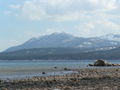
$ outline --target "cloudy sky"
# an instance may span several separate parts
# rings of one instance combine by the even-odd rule
[[[0,0],[0,51],[12,46],[20,44],[32,37],[37,37],[44,34],[49,34],[55,32],[65,32],[76,35],[76,36],[85,37],[98,36],[107,34],[111,33],[115,33],[120,34],[120,0]]]

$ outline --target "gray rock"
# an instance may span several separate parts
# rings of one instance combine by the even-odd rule
[[[94,66],[106,66],[106,61],[102,60],[97,60],[94,62]]]
[[[88,64],[88,66],[120,66],[120,64],[113,64],[108,62],[104,60],[99,60],[101,59],[97,60],[93,63],[95,64]]]

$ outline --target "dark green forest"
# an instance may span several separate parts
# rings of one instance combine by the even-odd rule
[[[91,51],[94,49],[90,49],[86,51],[84,49],[74,48],[35,48],[33,49],[25,49],[17,51],[11,52],[6,52],[0,53],[0,60],[78,60],[91,59],[95,60],[93,59],[111,59],[109,60],[116,59],[120,59],[120,48],[112,49],[113,50],[99,51]]]

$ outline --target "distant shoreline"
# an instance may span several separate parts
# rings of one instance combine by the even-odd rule
[[[0,61],[54,61],[52,60],[57,61],[75,61],[73,60],[78,61],[86,60],[93,61],[98,60],[96,59],[38,59],[34,60],[30,59],[21,59],[23,60],[19,59],[14,59],[6,60],[8,59],[3,60],[1,59]],[[103,59],[105,60],[109,60],[107,61],[113,60],[118,61],[116,60],[120,60],[120,59]]]

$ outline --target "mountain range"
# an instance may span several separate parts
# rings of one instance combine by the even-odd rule
[[[33,38],[20,45],[8,48],[4,52],[0,53],[0,59],[3,60],[17,60],[15,59],[24,60],[28,59],[26,60],[46,59],[102,59],[120,59],[119,57],[120,49],[120,35],[114,34],[110,34],[98,37],[89,37],[91,38],[78,37],[65,33],[52,33],[52,34],[41,36],[37,38]]]
[[[116,37],[114,41],[113,38],[113,36],[111,36],[111,39],[109,35],[98,37],[86,38],[80,37],[76,37],[66,33],[53,33],[49,35],[45,35],[37,38],[33,38],[18,46],[11,47],[6,50],[5,52],[9,52],[23,49],[41,48],[83,48],[81,49],[85,48],[83,49],[89,48],[87,49],[93,48],[97,50],[102,49],[100,50],[104,49],[107,50],[105,49],[110,49],[120,46],[120,40],[119,42],[120,37],[117,38],[119,38],[117,41]]]

